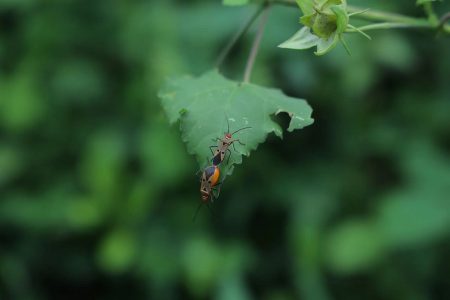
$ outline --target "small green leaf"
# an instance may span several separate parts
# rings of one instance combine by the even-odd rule
[[[359,220],[353,220],[340,225],[332,230],[326,241],[325,259],[330,268],[337,272],[344,273],[350,273],[367,269],[378,261],[384,256],[386,248],[384,244],[383,236],[376,226],[370,222]]]
[[[183,141],[187,143],[188,152],[195,155],[202,168],[212,156],[209,147],[218,144],[211,139],[222,138],[227,129],[227,118],[229,122],[230,132],[243,127],[251,126],[253,128],[237,133],[235,137],[246,145],[235,144],[237,152],[232,150],[228,168],[233,164],[241,164],[243,154],[247,155],[266,139],[267,135],[272,132],[281,137],[282,133],[281,127],[270,118],[272,116],[281,112],[287,112],[291,119],[288,131],[300,129],[313,123],[311,116],[312,110],[305,100],[285,96],[280,90],[262,87],[252,84],[234,82],[225,78],[216,71],[210,71],[197,78],[183,77],[168,80],[158,95],[171,124],[179,121]],[[182,110],[187,111],[183,116],[178,113]]]
[[[304,16],[305,15],[310,15],[315,13],[314,6],[314,1],[312,0],[296,0],[297,3],[301,10]]]
[[[321,7],[322,10],[326,10],[331,8],[333,6],[344,6],[345,9],[346,5],[346,1],[340,0],[327,0]]]
[[[224,0],[222,1],[223,5],[230,6],[240,6],[245,5],[249,3],[249,0]]]
[[[334,13],[336,16],[337,33],[339,34],[344,33],[347,28],[348,22],[349,22],[349,18],[344,6],[345,5],[335,5],[330,8]]]
[[[315,20],[317,14],[313,14],[311,15],[307,15],[303,16],[298,20],[301,22],[299,23],[311,28],[314,24]]]
[[[339,36],[335,33],[327,39],[320,39],[318,43],[317,44],[317,51],[314,53],[319,56],[321,55],[324,55],[331,51],[337,44],[339,40]]]
[[[279,45],[278,47],[282,48],[293,49],[301,50],[308,49],[317,45],[319,38],[311,33],[309,28],[305,26],[296,33],[290,38],[286,41]]]
[[[339,40],[339,36],[335,32],[328,38],[320,38],[315,35],[311,33],[310,28],[304,27],[301,29],[289,39],[277,47],[289,49],[300,50],[308,49],[317,45],[317,49],[314,53],[319,56],[327,53],[331,51],[337,44]]]
[[[437,197],[429,201],[429,191],[424,192],[419,189],[411,192],[399,193],[394,193],[388,197],[388,201],[384,202],[379,211],[378,219],[380,226],[380,230],[384,233],[387,244],[392,247],[410,247],[429,244],[439,238],[449,234],[450,222],[450,217],[447,202],[443,201]]]

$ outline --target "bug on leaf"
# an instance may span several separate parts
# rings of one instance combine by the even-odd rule
[[[231,133],[230,132],[228,118],[227,119],[227,132],[224,133],[224,137],[222,139],[218,138],[212,140],[218,142],[217,146],[211,146],[209,147],[213,155],[212,162],[215,167],[224,161],[227,152],[228,154],[227,164],[228,164],[231,154],[229,147],[232,145],[234,150],[237,152],[233,142],[237,142],[244,147],[246,145],[238,139],[233,139],[233,135],[240,131],[247,129],[251,129],[253,127],[244,127],[237,130]],[[213,151],[213,148],[217,149]]]
[[[216,190],[214,187],[219,184],[220,170],[217,166],[213,165],[214,166],[210,166],[206,167],[202,174],[200,179],[201,185],[200,189],[201,197],[203,202],[209,202],[210,199],[212,203],[213,201],[216,197],[211,191]]]
[[[195,222],[195,217],[196,217],[202,204],[206,204],[210,210],[209,203],[215,202],[213,201],[218,198],[220,191],[220,187],[221,183],[219,182],[220,174],[220,170],[218,166],[212,165],[214,166],[209,166],[204,169],[200,178],[200,184],[201,182],[200,188],[201,198],[202,202],[199,205],[194,215],[193,219]]]

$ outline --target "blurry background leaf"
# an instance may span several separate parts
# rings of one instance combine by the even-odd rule
[[[116,273],[117,272],[122,272],[129,268],[134,259],[136,244],[134,239],[131,233],[121,230],[110,233],[111,234],[107,235],[100,245],[99,254],[98,260],[102,268],[110,272]]]
[[[350,223],[343,224],[338,228],[334,230],[333,235],[329,237],[329,239],[326,250],[328,253],[328,259],[331,267],[340,272],[353,272],[362,270],[374,264],[382,256],[383,246],[383,240],[376,227],[368,222],[360,222],[354,221]]]

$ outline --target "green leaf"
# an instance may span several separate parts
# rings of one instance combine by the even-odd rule
[[[240,6],[245,5],[249,3],[249,0],[224,0],[222,1],[223,5],[230,6]]]
[[[317,49],[314,53],[319,56],[324,55],[331,51],[337,44],[339,40],[339,36],[336,32],[332,34],[329,38],[320,38],[312,33],[308,27],[304,27],[286,41],[279,45],[277,47],[289,49],[300,50],[308,49],[317,45]]]
[[[305,100],[289,97],[285,95],[279,90],[261,87],[253,84],[236,82],[226,79],[216,71],[210,71],[197,78],[187,77],[188,76],[168,80],[159,93],[163,106],[171,124],[180,121],[180,129],[182,133],[182,140],[187,144],[188,152],[195,155],[202,168],[207,162],[206,158],[210,160],[212,156],[209,147],[218,144],[211,139],[222,138],[227,129],[227,117],[231,132],[243,127],[249,126],[253,128],[237,133],[234,137],[246,145],[235,144],[236,151],[231,150],[231,157],[227,167],[228,171],[232,164],[241,164],[243,154],[247,155],[266,139],[267,135],[272,132],[281,138],[282,130],[278,124],[272,121],[271,117],[281,112],[287,112],[291,118],[288,131],[300,129],[313,123],[311,116],[312,110]]]
[[[320,6],[322,11],[325,11],[332,8],[334,6],[343,6],[345,10],[347,3],[346,5],[346,1],[340,0],[327,0]]]
[[[120,273],[126,270],[131,265],[136,253],[136,240],[130,232],[122,230],[116,230],[105,237],[101,243],[98,252],[98,261],[102,268],[109,272],[114,273]]]
[[[319,41],[319,37],[318,37],[310,32],[310,28],[309,28],[305,26],[296,33],[290,38],[278,46],[279,48],[295,49],[299,50],[308,49],[312,47],[316,46]]]
[[[378,261],[384,256],[386,248],[384,244],[383,237],[376,226],[370,222],[359,220],[353,220],[340,225],[332,230],[326,241],[325,259],[329,265],[334,271],[342,273],[350,273],[367,269]]]
[[[337,18],[336,22],[337,28],[337,34],[344,33],[347,28],[348,22],[349,22],[349,18],[344,5],[336,5],[329,8],[333,11]]]
[[[319,39],[317,46],[317,51],[314,53],[319,56],[321,55],[324,55],[332,50],[337,44],[339,40],[339,37],[335,32],[330,38],[326,39]]]
[[[306,26],[311,28],[314,24],[315,20],[317,16],[316,12],[315,14],[302,16],[299,20],[300,24],[302,24]]]
[[[438,239],[449,234],[450,228],[450,218],[448,201],[439,194],[430,196],[431,192],[420,188],[403,192],[398,192],[388,196],[386,201],[382,204],[379,210],[378,220],[380,229],[384,234],[387,244],[391,247],[396,248],[421,246],[433,243]]]
[[[297,3],[301,10],[304,16],[305,15],[310,15],[315,13],[314,6],[314,1],[312,0],[296,0]]]

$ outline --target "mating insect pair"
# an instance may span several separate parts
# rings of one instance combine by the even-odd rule
[[[228,155],[227,164],[228,164],[231,154],[229,147],[233,145],[233,149],[237,152],[234,146],[234,142],[237,142],[241,145],[246,145],[238,139],[233,139],[233,135],[242,130],[246,129],[250,129],[252,127],[244,127],[230,133],[228,119],[227,120],[227,132],[225,132],[223,138],[217,138],[213,140],[218,142],[217,146],[215,145],[209,147],[213,156],[211,160],[212,165],[205,168],[200,178],[201,185],[200,190],[202,202],[200,203],[198,208],[194,216],[194,219],[203,203],[209,205],[209,202],[212,202],[219,197],[221,183],[223,182],[219,182],[220,174],[220,170],[218,166],[223,162],[227,153],[230,155]],[[215,152],[212,148],[216,148]]]

